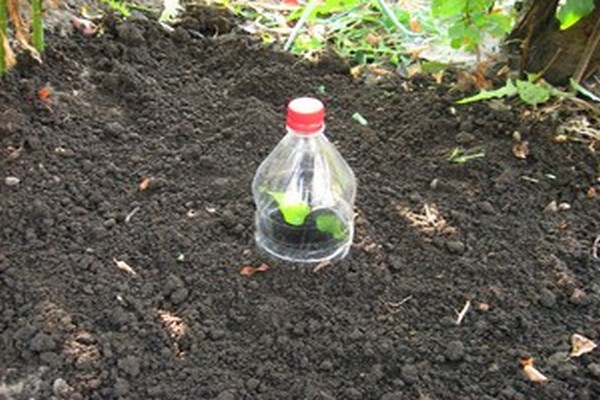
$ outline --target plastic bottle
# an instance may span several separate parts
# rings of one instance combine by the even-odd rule
[[[255,237],[258,246],[273,256],[289,261],[313,263],[341,259],[348,253],[353,239],[354,229],[354,213],[353,208],[356,192],[356,181],[353,172],[337,150],[324,134],[324,107],[320,100],[304,97],[290,101],[287,111],[287,133],[259,167],[253,181],[252,188],[256,211],[256,228]]]

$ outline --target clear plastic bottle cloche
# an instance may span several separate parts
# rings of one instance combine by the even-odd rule
[[[253,196],[256,207],[256,228],[255,237],[258,246],[275,257],[290,261],[312,263],[339,260],[348,253],[353,239],[354,229],[354,213],[353,209],[356,192],[356,181],[353,172],[337,150],[324,134],[324,106],[320,100],[303,96],[292,101],[288,104],[286,125],[287,133],[259,167],[252,183]]]

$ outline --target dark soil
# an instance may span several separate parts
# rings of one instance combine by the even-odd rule
[[[423,79],[406,82],[391,80],[369,85],[353,81],[343,64],[333,59],[314,66],[287,55],[271,52],[234,32],[204,39],[198,29],[214,34],[204,21],[167,33],[153,23],[134,19],[127,25],[108,20],[103,35],[97,38],[50,36],[44,65],[24,60],[0,86],[0,176],[0,399],[384,399],[600,399],[600,350],[569,360],[570,336],[576,332],[600,343],[600,262],[592,257],[592,245],[600,230],[600,199],[586,194],[597,182],[598,158],[582,144],[551,142],[554,123],[522,118],[518,111],[495,111],[485,104],[453,106],[454,94]],[[319,93],[328,108],[328,134],[353,168],[359,180],[356,242],[346,260],[313,272],[313,267],[287,264],[263,257],[253,243],[254,210],[249,186],[255,169],[282,136],[285,105],[294,96]],[[485,149],[485,157],[458,166],[447,161],[447,152],[458,146]],[[420,231],[409,222],[410,213],[422,214],[424,205],[439,211],[438,224]],[[519,359],[531,355],[537,368],[550,378],[545,384],[530,382],[520,368]],[[531,153],[525,161],[512,156],[515,130],[530,144]],[[239,273],[243,265],[270,264],[270,270],[247,277]],[[37,99],[37,91],[48,83],[53,89],[49,105]],[[473,302],[461,325],[454,324],[467,299]],[[571,205],[569,210],[544,211],[552,201]],[[351,116],[357,111],[368,120],[368,126],[359,125]],[[118,269],[115,260],[126,262],[137,274]]]

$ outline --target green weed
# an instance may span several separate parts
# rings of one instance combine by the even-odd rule
[[[448,161],[455,164],[464,164],[474,159],[481,158],[485,157],[485,152],[483,151],[477,152],[473,152],[465,150],[461,148],[454,148],[450,153],[447,158]]]
[[[530,75],[528,80],[518,80],[514,81],[510,79],[506,82],[505,86],[495,90],[483,90],[477,94],[457,101],[458,104],[464,104],[496,98],[509,98],[518,95],[521,100],[526,103],[535,107],[546,102],[552,97],[571,97],[572,94],[561,91],[542,80],[538,80],[538,76]]]
[[[475,51],[478,55],[480,46],[483,42],[485,35],[488,34],[494,37],[500,37],[509,32],[513,24],[513,20],[511,16],[498,12],[494,10],[494,0],[433,0],[431,11],[433,17],[441,20],[446,21],[450,24],[447,33],[448,38],[452,47],[457,49],[463,48],[469,51]]]

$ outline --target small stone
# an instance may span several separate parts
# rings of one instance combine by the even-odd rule
[[[53,394],[59,397],[67,397],[73,392],[73,388],[69,385],[67,383],[64,379],[60,378],[57,378],[53,383],[52,388]]]
[[[139,375],[141,368],[140,361],[138,357],[132,356],[127,356],[122,358],[118,361],[118,365],[119,369],[123,371],[133,378]]]
[[[569,361],[569,353],[565,352],[557,352],[553,354],[546,360],[546,364],[550,367],[556,367],[565,363]]]
[[[123,42],[131,46],[138,46],[144,43],[145,39],[140,30],[134,26],[124,23],[116,27],[119,39]]]
[[[581,289],[577,288],[575,288],[569,298],[569,302],[576,305],[586,305],[590,303],[590,301],[589,297],[585,291]]]
[[[592,363],[588,365],[587,370],[590,374],[596,378],[600,379],[600,364],[598,363]]]
[[[467,132],[461,132],[456,135],[455,139],[458,144],[465,145],[469,144],[475,141],[476,137],[472,134]]]
[[[448,343],[445,354],[447,360],[454,362],[463,359],[465,351],[464,346],[462,342],[457,340],[455,340]]]
[[[555,306],[556,304],[556,297],[554,293],[550,290],[546,288],[544,288],[540,290],[540,292],[539,301],[541,305],[547,308],[551,308]]]
[[[380,398],[380,400],[405,400],[406,398],[405,394],[401,392],[390,392],[392,393],[387,393],[383,394]]]
[[[170,298],[171,302],[175,305],[177,305],[183,302],[188,296],[189,292],[187,288],[184,287],[176,289],[171,295]]]
[[[343,393],[342,400],[362,400],[363,398],[363,394],[358,390],[354,388],[346,388]]]
[[[109,229],[113,227],[117,224],[116,220],[113,218],[109,218],[103,222],[103,226],[107,229]]]
[[[418,370],[416,366],[411,364],[407,364],[403,366],[402,367],[400,373],[402,379],[405,383],[409,384],[413,384],[417,382],[419,378],[419,375]]]
[[[326,372],[331,371],[333,368],[333,363],[329,360],[325,360],[319,365],[319,369]]]
[[[9,176],[5,178],[5,184],[8,186],[15,186],[19,184],[20,183],[20,179],[16,177],[12,176]]]
[[[260,385],[260,380],[253,378],[249,378],[246,382],[245,384],[246,388],[250,391],[256,391]]]
[[[223,330],[214,328],[212,329],[210,329],[208,333],[208,336],[211,340],[216,341],[221,339],[225,336],[225,332]]]
[[[117,396],[123,396],[129,393],[129,385],[128,381],[122,378],[117,378],[114,387],[114,394]]]
[[[230,391],[231,390],[227,390],[222,392],[213,400],[237,400],[234,392]]]
[[[445,243],[447,248],[450,253],[455,254],[461,254],[465,252],[466,247],[464,243],[460,241],[452,240],[450,240]]]
[[[52,336],[47,334],[43,332],[39,332],[31,341],[30,346],[31,351],[40,352],[51,351],[56,349],[57,345],[55,340]]]
[[[486,214],[492,215],[496,214],[496,210],[495,209],[491,203],[487,201],[486,201],[479,203],[479,207],[482,212]]]
[[[413,201],[411,202],[420,203],[422,200],[422,196],[418,193],[411,193],[408,197],[409,197],[409,200]]]

